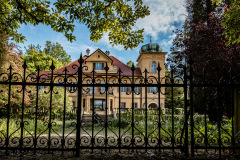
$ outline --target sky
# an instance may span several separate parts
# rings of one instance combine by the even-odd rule
[[[172,45],[172,40],[174,39],[175,35],[173,31],[177,29],[181,29],[187,15],[183,0],[143,0],[145,5],[149,6],[150,15],[142,19],[137,20],[137,21],[133,28],[136,29],[140,29],[144,28],[144,42],[137,47],[132,50],[131,49],[125,50],[123,46],[112,46],[109,42],[107,34],[106,34],[96,43],[90,40],[90,33],[88,29],[85,25],[81,24],[77,24],[74,32],[72,33],[76,36],[76,40],[71,43],[66,39],[63,33],[58,33],[54,31],[48,26],[41,25],[35,26],[30,24],[22,25],[18,32],[23,34],[27,40],[24,44],[20,43],[17,44],[24,53],[26,52],[24,48],[31,44],[35,45],[40,44],[43,48],[46,41],[57,42],[61,44],[66,52],[71,55],[72,61],[77,60],[82,52],[84,56],[86,53],[86,49],[89,48],[91,53],[92,53],[99,48],[103,51],[110,51],[110,55],[114,56],[118,59],[124,63],[126,63],[131,60],[136,64],[136,61],[139,55],[139,51],[142,45],[146,44],[150,42],[150,35],[152,38],[152,42],[157,43],[163,48],[163,52],[170,52],[170,48]]]

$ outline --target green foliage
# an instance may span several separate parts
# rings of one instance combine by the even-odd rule
[[[52,113],[56,113],[55,114],[58,112],[63,113],[64,107],[64,88],[58,87],[53,87],[52,98]],[[42,110],[49,111],[50,105],[50,96],[51,92],[49,87],[47,87],[39,91],[38,104],[39,109]],[[72,98],[70,97],[69,96],[67,91],[66,93],[66,112],[69,112],[72,108]],[[33,106],[36,106],[36,93],[34,94],[32,94],[31,97]]]
[[[240,1],[238,0],[225,0],[224,2],[225,4],[230,6],[225,6],[224,18],[222,21],[222,25],[225,29],[224,33],[223,33],[227,39],[226,44],[227,45],[233,44],[240,43],[240,36],[239,38],[240,30],[240,24],[239,20],[240,16]],[[218,5],[222,3],[223,1],[223,0],[212,0],[212,3]]]
[[[61,62],[62,64],[62,66],[64,66],[70,63],[71,61],[71,56],[67,54],[65,50],[63,48],[58,42],[54,43],[53,43],[50,41],[46,41],[45,48],[42,50],[45,52],[46,56],[50,56],[52,57],[56,60]]]
[[[127,66],[132,67],[133,63],[132,61],[128,61],[126,64]]]
[[[172,106],[175,108],[183,108],[184,106],[184,92],[183,87],[166,87],[165,90],[165,98],[166,96],[165,103],[165,107],[168,108],[172,108]],[[174,83],[179,84],[183,84],[182,79],[178,78],[179,79],[175,78],[174,79]],[[166,70],[166,77],[168,77],[167,79],[171,78],[171,74],[168,70],[167,68]],[[171,82],[168,81],[170,84]],[[167,80],[165,81],[167,82]],[[174,75],[173,76],[174,78]]]
[[[112,127],[118,128],[119,126],[119,119],[112,119],[110,125]],[[125,119],[121,119],[120,123],[121,127],[121,128],[125,128],[129,125],[127,120]]]
[[[240,1],[238,0],[232,0],[231,3],[230,8],[226,10],[226,12],[224,14],[224,18],[222,22],[222,26],[223,24],[224,28],[226,28],[223,34],[225,35],[228,40],[226,43],[226,45],[234,44],[236,43],[240,44],[240,35],[239,37],[240,31],[240,20],[239,22],[240,14]]]
[[[212,0],[212,3],[218,5],[220,4],[222,0]]]
[[[0,64],[2,64],[3,64],[6,59],[7,53],[7,45],[8,47],[7,40],[8,39],[7,35],[0,30]],[[3,66],[3,65],[0,66],[0,72],[1,70]]]
[[[19,129],[20,126],[19,119],[10,119],[9,124],[9,132],[10,134],[15,133],[10,137],[20,137],[21,133],[21,129]],[[26,121],[25,126],[23,132],[23,136],[30,136],[30,133],[33,137],[35,130],[35,119],[24,119],[25,123]],[[44,125],[44,121],[38,120],[37,127],[37,134],[43,133],[44,134],[48,133],[48,129],[46,128],[49,126]],[[2,134],[0,134],[0,138],[3,138],[3,134],[7,135],[6,134],[7,128],[7,120],[8,119],[4,118],[0,120],[0,132],[4,133]],[[55,124],[54,122],[53,128],[57,133],[61,133],[63,128],[63,122],[60,120],[54,120]],[[72,122],[75,122],[71,120],[69,121],[68,119],[65,123],[65,131],[68,132],[68,130],[72,131]]]
[[[1,73],[8,73],[2,75],[2,79],[6,78],[7,79],[10,72],[10,68],[9,70],[10,64],[12,67],[12,73],[15,76],[11,78],[15,81],[21,82],[23,76],[24,70],[22,66],[23,64],[23,60],[19,57],[20,52],[17,47],[13,44],[11,44],[5,46],[6,51],[4,51],[6,54],[0,67],[1,67]],[[23,95],[22,86],[15,85],[11,85],[11,91],[9,96],[8,92],[9,94],[9,86],[4,84],[5,85],[0,85],[2,92],[0,92],[0,115],[2,116],[6,110],[8,106],[8,104],[10,109],[16,112],[20,110],[22,106],[22,99]],[[26,85],[26,89],[24,93],[25,98],[24,99],[24,104],[25,108],[29,108],[31,105],[30,97],[30,93],[26,92],[31,90],[31,87],[27,86]],[[26,71],[27,76],[30,72],[26,70]],[[8,103],[8,99],[10,99],[10,106]]]
[[[28,66],[28,70],[32,73],[36,73],[36,70],[39,65],[41,71],[42,70],[50,70],[50,66],[51,66],[53,61],[56,70],[70,63],[71,61],[71,56],[66,53],[63,48],[59,43],[53,43],[49,41],[46,41],[45,48],[42,50],[40,45],[34,46],[36,45],[29,45],[27,49],[26,47],[26,54],[22,55],[21,56],[22,59],[26,60]]]
[[[27,1],[13,0],[8,1],[4,0],[0,0],[0,8],[1,12],[0,19],[0,29],[10,36],[17,42],[22,42],[27,39],[21,34],[17,32],[21,24],[25,24],[30,23],[34,25],[44,24],[51,27],[55,31],[64,33],[67,39],[71,42],[77,38],[72,34],[75,29],[75,22],[81,23],[87,26],[90,31],[90,39],[96,42],[101,39],[104,33],[108,33],[109,38],[111,45],[124,45],[126,49],[136,47],[139,43],[143,42],[143,30],[133,30],[132,27],[139,18],[143,18],[150,13],[147,6],[143,5],[142,0],[135,1],[131,0],[119,0],[115,1],[109,0],[91,0],[87,1],[67,0],[63,1],[59,0],[53,3],[47,0],[31,0]]]

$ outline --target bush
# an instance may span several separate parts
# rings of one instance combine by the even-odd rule
[[[118,128],[119,126],[119,119],[114,119],[110,121],[110,126],[113,127]],[[120,128],[124,128],[123,129],[127,127],[129,124],[129,122],[127,120],[123,119],[121,119],[120,124]]]

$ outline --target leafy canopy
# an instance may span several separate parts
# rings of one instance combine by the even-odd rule
[[[51,66],[53,61],[56,70],[70,63],[71,62],[71,58],[64,50],[62,46],[58,43],[53,43],[49,41],[47,41],[45,45],[45,48],[42,50],[40,45],[34,46],[36,45],[29,45],[27,49],[26,47],[26,54],[22,55],[21,56],[22,59],[26,60],[28,66],[28,70],[32,73],[36,73],[36,69],[37,69],[39,65],[41,71],[42,70],[50,70],[50,66]]]
[[[87,26],[90,31],[90,39],[96,42],[102,37],[104,33],[108,33],[109,38],[111,45],[124,45],[126,49],[136,47],[139,43],[143,42],[143,29],[139,30],[134,30],[132,29],[137,19],[142,18],[150,14],[148,7],[143,4],[142,0],[71,0],[58,0],[53,3],[47,0],[0,0],[0,29],[10,36],[17,42],[22,42],[27,39],[22,34],[17,32],[21,24],[25,24],[30,23],[34,25],[43,24],[51,27],[54,31],[63,33],[70,42],[77,39],[73,34],[76,23],[81,23]]]
[[[12,79],[13,82],[22,82],[22,78],[23,76],[24,70],[22,66],[23,64],[23,60],[19,57],[20,51],[15,44],[10,44],[5,46],[5,51],[1,52],[1,55],[3,52],[5,57],[4,57],[1,62],[1,68],[0,72],[1,76],[2,79],[6,78],[7,79],[8,78],[8,74],[10,74],[10,64],[12,68],[11,71],[13,76]],[[0,85],[1,89],[0,94],[0,116],[4,115],[4,111],[6,113],[8,105],[11,109],[15,111],[13,114],[18,114],[17,110],[18,111],[21,109],[22,105],[22,97],[23,99],[22,87],[18,85],[12,85],[11,88],[10,98],[8,94],[9,92],[9,86],[4,84],[5,85]],[[24,103],[25,108],[30,108],[32,103],[31,102],[30,97],[30,93],[26,91],[30,91],[33,89],[29,86],[26,86],[25,96]],[[26,75],[30,74],[30,73],[27,69],[26,71]],[[8,104],[8,100],[9,98],[10,100],[10,104]],[[0,36],[4,36],[4,34],[0,34]],[[7,39],[5,39],[6,44],[7,43]]]
[[[61,62],[63,66],[64,66],[70,63],[71,61],[71,56],[67,54],[65,50],[63,48],[58,42],[54,43],[53,43],[50,41],[46,41],[45,48],[42,50],[45,52],[46,56],[50,56],[54,58],[56,60]]]
[[[240,35],[239,37],[240,31],[240,20],[239,22],[240,14],[240,1],[238,0],[231,0],[230,3],[231,3],[226,9],[225,7],[224,18],[222,21],[222,25],[224,26],[225,30],[223,34],[225,35],[228,40],[226,43],[228,45],[238,43],[240,43]],[[219,4],[223,1],[221,0],[212,0],[212,2],[218,5]]]

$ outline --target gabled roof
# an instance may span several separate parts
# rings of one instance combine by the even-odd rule
[[[110,60],[112,61],[113,60],[100,49],[99,48],[95,51],[89,56],[84,60],[86,60],[96,53],[98,51],[99,51],[104,55]]]
[[[67,74],[73,74],[77,72],[78,70],[79,63],[78,60],[76,60],[71,63],[59,69],[54,71],[53,74],[65,74],[65,67],[67,70]],[[88,57],[86,56],[81,57],[83,58],[84,62],[82,63],[85,63],[85,59]]]
[[[67,70],[67,74],[75,74],[78,70],[79,63],[78,60],[76,60],[71,63],[59,69],[54,71],[53,74],[56,75],[64,75],[65,73],[65,67]],[[113,65],[121,69],[122,72],[121,75],[126,76],[132,76],[132,72],[131,68],[113,56],[108,56],[112,61],[112,65]],[[134,76],[142,76],[141,72],[139,68],[136,68],[135,72],[134,70]],[[51,71],[42,71],[41,70],[40,75],[51,75]],[[85,71],[85,69],[83,69],[83,72],[88,75],[91,75],[90,71]],[[108,75],[118,75],[118,73],[108,73]],[[86,62],[84,61],[88,58],[85,54],[85,56],[83,56],[84,63]],[[105,75],[105,73],[97,73],[94,75]]]

